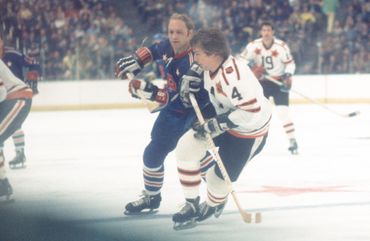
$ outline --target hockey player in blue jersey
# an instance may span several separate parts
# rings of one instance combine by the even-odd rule
[[[38,92],[37,83],[41,72],[41,68],[34,58],[31,58],[10,47],[6,47],[1,37],[0,38],[0,57],[16,77],[21,80],[25,82],[32,90],[35,96]],[[11,168],[17,167],[19,165],[23,166],[26,160],[25,151],[25,136],[24,132],[21,127],[20,129],[16,130],[12,136],[16,151],[16,155],[13,160],[8,163]]]
[[[128,203],[125,208],[125,214],[149,213],[160,206],[161,198],[161,189],[163,184],[164,174],[164,161],[169,152],[174,150],[180,137],[189,129],[196,118],[193,109],[183,104],[179,97],[180,85],[181,76],[188,71],[193,61],[193,55],[189,44],[194,27],[192,20],[186,15],[174,13],[170,18],[168,25],[168,39],[152,45],[149,47],[140,47],[133,55],[122,58],[116,63],[116,76],[122,79],[126,78],[127,74],[137,75],[142,69],[146,65],[156,60],[162,59],[165,63],[165,75],[167,83],[163,89],[160,88],[145,80],[139,79],[134,79],[130,81],[129,86],[130,91],[133,96],[138,98],[143,97],[148,100],[157,102],[161,105],[158,110],[160,112],[155,122],[151,132],[151,140],[145,149],[143,156],[143,169],[144,187],[143,196],[138,200]],[[215,111],[211,105],[207,105],[208,101],[208,96],[207,91],[203,90],[198,93],[197,98],[206,113]],[[212,158],[208,155],[203,158],[202,166],[204,171],[212,164]],[[199,71],[195,67],[193,71]]]

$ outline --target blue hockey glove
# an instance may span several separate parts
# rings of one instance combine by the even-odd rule
[[[292,83],[292,77],[291,79],[292,75],[289,73],[284,74],[281,78],[282,84],[280,88],[280,89],[282,92],[286,92],[286,93],[290,91]]]

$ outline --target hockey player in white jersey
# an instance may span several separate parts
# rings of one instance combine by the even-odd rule
[[[255,40],[249,43],[241,54],[248,62],[256,76],[259,79],[264,90],[264,95],[268,98],[273,97],[277,114],[283,125],[285,131],[289,140],[289,146],[288,150],[293,154],[298,154],[298,147],[295,135],[295,127],[290,115],[288,107],[289,105],[289,92],[292,82],[292,75],[294,74],[296,66],[294,60],[286,43],[274,37],[273,25],[268,22],[262,22],[260,30],[261,38]],[[268,79],[279,81],[281,85],[277,84]]]
[[[7,139],[13,134],[15,130],[19,129],[29,113],[31,105],[32,91],[25,83],[13,75],[10,70],[0,58],[0,198],[5,197],[8,201],[12,192],[12,188],[6,175],[5,164],[5,159],[3,153],[3,145],[6,139]]]
[[[210,100],[216,110],[217,115],[202,125],[196,124],[181,138],[177,146],[176,153],[180,182],[183,188],[186,204],[179,212],[174,214],[172,218],[175,224],[174,229],[182,229],[192,227],[198,222],[202,221],[213,215],[219,215],[218,211],[223,208],[230,190],[218,166],[214,166],[208,170],[206,175],[207,187],[207,199],[199,205],[200,198],[199,189],[201,181],[200,168],[200,161],[209,148],[205,139],[207,134],[211,134],[227,172],[232,182],[236,181],[247,162],[262,150],[266,141],[271,115],[271,105],[268,99],[264,97],[262,87],[248,66],[246,60],[231,56],[225,37],[219,29],[201,29],[194,36],[191,41],[196,61],[204,71],[203,76],[199,75],[196,71],[189,72],[183,76],[180,96],[185,103],[189,103],[189,93],[196,94],[202,86],[209,92]]]

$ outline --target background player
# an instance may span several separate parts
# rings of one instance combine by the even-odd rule
[[[156,209],[160,206],[161,198],[161,189],[163,184],[164,174],[164,161],[169,152],[173,151],[179,139],[191,126],[195,119],[195,114],[193,110],[183,105],[179,97],[180,81],[181,77],[189,70],[189,67],[193,61],[193,56],[189,42],[192,36],[194,25],[192,21],[188,16],[181,14],[174,14],[169,18],[168,29],[168,39],[152,45],[148,48],[144,47],[139,48],[133,55],[121,59],[117,62],[116,71],[116,76],[123,79],[127,73],[138,74],[146,64],[156,60],[161,59],[165,62],[166,79],[167,83],[164,89],[161,89],[149,82],[144,80],[138,79],[131,80],[129,84],[130,91],[134,97],[139,97],[138,90],[142,91],[143,94],[148,100],[155,101],[161,104],[159,114],[152,129],[150,142],[145,149],[143,156],[143,170],[144,186],[143,197],[136,201],[128,203],[125,208],[125,214],[133,214],[141,212]],[[202,106],[205,106],[208,101],[208,94],[204,89],[199,96],[199,100]],[[211,157],[205,156],[203,162],[205,170],[211,163]]]
[[[264,95],[268,98],[273,97],[277,114],[283,125],[285,131],[289,140],[289,146],[288,150],[293,154],[298,154],[298,147],[295,135],[295,127],[290,115],[288,107],[289,105],[289,92],[292,82],[292,76],[295,70],[295,63],[288,47],[285,42],[274,37],[273,25],[268,22],[262,22],[260,29],[260,33],[262,37],[249,43],[241,54],[242,57],[246,58],[257,77],[261,82],[264,91]],[[266,75],[282,82],[283,86],[280,86],[267,79]]]
[[[30,86],[35,96],[38,93],[37,84],[41,71],[40,65],[36,62],[34,58],[31,58],[10,47],[6,46],[5,45],[3,40],[0,36],[0,57],[12,72],[17,78],[23,81]],[[9,164],[11,168],[19,165],[23,165],[26,160],[25,151],[25,136],[24,132],[21,128],[16,130],[12,136],[16,151],[16,155],[13,160],[10,161]]]
[[[194,35],[191,41],[195,59],[204,70],[204,87],[208,91],[210,100],[216,111],[217,115],[202,125],[195,125],[180,139],[176,151],[180,181],[183,187],[186,203],[181,210],[173,215],[176,229],[186,228],[194,224],[195,220],[202,221],[215,213],[218,208],[224,204],[230,191],[217,165],[207,170],[206,178],[207,182],[207,197],[205,202],[199,205],[200,168],[200,161],[207,151],[208,147],[204,137],[209,133],[213,138],[215,145],[219,147],[218,151],[231,181],[236,181],[245,165],[254,156],[261,151],[265,143],[271,117],[271,103],[264,97],[262,87],[249,68],[245,59],[232,57],[225,38],[220,30],[214,29],[202,29]],[[188,72],[183,78],[193,79],[187,82],[192,86],[201,85],[201,77]]]
[[[9,69],[1,59],[0,62],[0,197],[6,196],[7,200],[12,193],[12,188],[6,176],[5,163],[5,159],[3,153],[3,145],[6,139],[10,137],[13,134],[15,130],[19,129],[29,113],[31,106],[32,90],[23,82],[13,75]]]

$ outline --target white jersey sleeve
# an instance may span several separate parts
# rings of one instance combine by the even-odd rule
[[[267,133],[271,116],[271,103],[264,97],[262,88],[259,82],[249,68],[245,59],[241,58],[237,58],[230,56],[223,64],[214,78],[211,78],[209,71],[205,71],[205,88],[210,92],[210,99],[216,110],[217,114],[221,114],[231,112],[227,117],[237,126],[229,131],[230,133],[239,137],[246,138],[251,138],[264,135]]]

